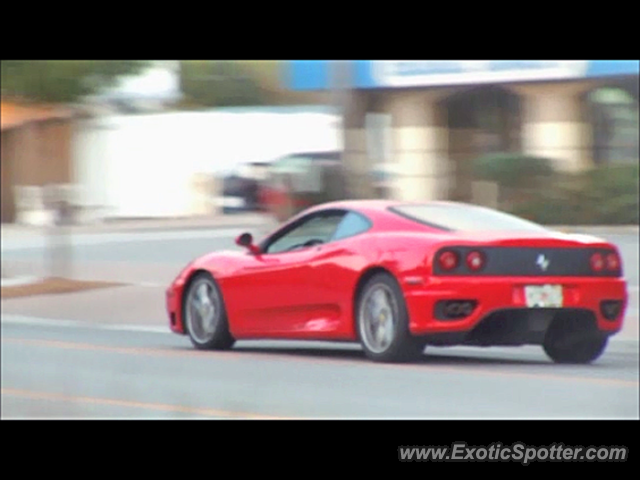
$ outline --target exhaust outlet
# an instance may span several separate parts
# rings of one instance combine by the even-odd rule
[[[460,306],[460,314],[464,315],[465,317],[470,315],[473,311],[473,305],[469,302],[463,302]]]
[[[475,309],[476,303],[475,301],[467,300],[456,300],[452,301],[441,301],[436,304],[436,318],[443,319],[459,319],[467,317],[471,315]]]
[[[447,304],[445,308],[445,314],[449,317],[454,317],[460,314],[461,305],[457,302],[452,302],[448,304]]]

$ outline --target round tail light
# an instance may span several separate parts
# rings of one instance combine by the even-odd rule
[[[484,257],[480,252],[476,251],[472,251],[467,255],[466,260],[467,265],[470,270],[476,271],[481,270],[484,266],[485,262]]]
[[[600,253],[594,253],[591,257],[590,262],[592,270],[596,271],[597,272],[601,271],[604,267],[604,262],[605,264],[603,257]]]
[[[620,262],[617,254],[613,253],[611,253],[606,256],[606,261],[607,269],[613,271],[614,271],[618,270],[620,266]]]
[[[456,253],[451,251],[446,251],[439,255],[439,264],[442,269],[447,271],[452,270],[458,266],[458,257]]]

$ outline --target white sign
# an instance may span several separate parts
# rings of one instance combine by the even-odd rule
[[[575,60],[565,61],[511,61],[472,60],[468,61],[374,61],[372,65],[372,75],[375,82],[380,86],[399,87],[437,85],[446,85],[503,82],[555,80],[585,77],[590,61]]]

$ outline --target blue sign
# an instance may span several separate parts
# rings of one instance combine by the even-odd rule
[[[338,87],[335,65],[339,62],[348,62],[349,88],[382,88],[459,85],[485,83],[501,83],[527,81],[571,80],[626,75],[640,75],[640,60],[579,60],[557,61],[527,60],[506,60],[432,61],[381,60],[369,61],[365,60],[345,61],[308,60],[306,61],[289,61],[286,66],[285,87],[295,90],[324,90]]]

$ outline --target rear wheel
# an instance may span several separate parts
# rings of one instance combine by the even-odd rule
[[[366,283],[358,298],[356,307],[357,329],[360,341],[367,357],[375,361],[384,362],[404,362],[416,360],[421,356],[425,347],[424,341],[411,335],[409,329],[409,319],[403,294],[395,279],[391,275],[382,273],[374,276]]]
[[[229,331],[226,312],[221,292],[212,276],[204,272],[196,275],[189,284],[185,297],[183,308],[183,316],[188,334],[194,346],[199,349],[214,350],[223,350],[231,348],[235,342]]]
[[[556,363],[573,364],[587,364],[592,362],[599,358],[604,352],[608,343],[608,337],[602,334],[595,329],[585,327],[583,323],[571,318],[559,319],[551,324],[543,342],[543,348],[546,354]]]

